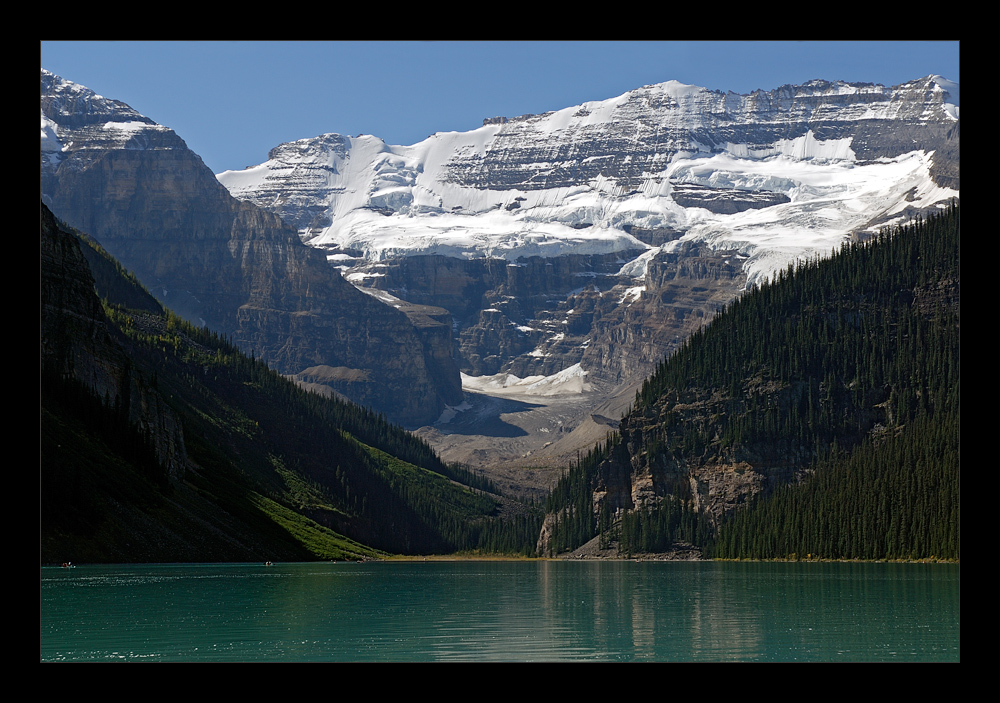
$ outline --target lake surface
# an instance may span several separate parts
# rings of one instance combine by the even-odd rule
[[[952,564],[760,563],[704,562],[419,562],[255,564],[107,565],[40,569],[40,648],[42,661],[803,661],[958,661],[960,657],[960,566]]]

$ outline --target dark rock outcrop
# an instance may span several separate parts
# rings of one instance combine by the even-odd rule
[[[109,328],[103,308],[95,293],[93,277],[76,236],[59,226],[49,209],[42,205],[40,215],[40,364],[43,374],[79,385],[109,408],[122,408],[127,423],[141,431],[153,446],[157,460],[168,476],[175,477],[182,475],[187,460],[181,423],[162,398],[133,366],[118,340]]]
[[[633,413],[620,426],[622,442],[607,462],[594,496],[594,509],[598,512],[605,501],[611,513],[654,507],[666,495],[687,495],[691,497],[693,507],[714,525],[757,493],[792,482],[808,462],[809,454],[803,447],[787,446],[754,447],[716,454],[705,451],[702,456],[695,452],[680,459],[673,452],[649,449],[663,434],[665,412],[668,408],[673,414],[669,422],[696,429],[714,428],[718,420],[726,411],[726,402],[719,393],[705,394],[701,400],[678,404],[675,398],[665,398],[655,410],[642,415]],[[771,385],[756,389],[764,403],[789,403],[790,390],[787,386]]]
[[[790,198],[783,193],[715,188],[686,184],[678,184],[673,187],[672,196],[675,202],[683,207],[701,207],[717,214],[732,214],[752,209],[761,209],[784,203],[790,202]]]

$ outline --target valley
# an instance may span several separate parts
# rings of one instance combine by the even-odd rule
[[[744,282],[738,252],[717,252],[690,245],[671,255],[663,255],[647,264],[642,279],[619,273],[629,262],[620,255],[567,255],[552,258],[532,257],[511,264],[503,260],[464,260],[439,256],[413,256],[372,265],[357,264],[344,275],[361,289],[408,313],[412,320],[433,311],[452,320],[454,352],[462,367],[463,403],[449,406],[437,421],[414,430],[449,460],[483,471],[517,494],[522,488],[538,498],[577,454],[603,440],[632,402],[636,389],[656,365],[738,293]],[[406,294],[411,303],[395,297]]]
[[[414,433],[432,445],[445,461],[459,463],[486,474],[507,493],[542,500],[580,448],[593,446],[616,427],[621,416],[634,396],[607,397],[589,383],[582,389],[557,390],[545,395],[535,392],[527,385],[499,388],[487,388],[488,381],[466,377],[465,402],[448,418],[449,412],[437,423],[417,429]]]

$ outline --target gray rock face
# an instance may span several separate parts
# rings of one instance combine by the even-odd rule
[[[649,260],[643,280],[619,275],[622,258],[631,258],[640,252],[626,252],[620,255],[569,255],[551,258],[531,257],[512,262],[487,259],[465,260],[441,256],[402,257],[364,268],[379,274],[366,279],[379,289],[449,311],[454,322],[456,354],[463,372],[475,376],[509,373],[521,378],[552,375],[580,362],[592,377],[616,386],[646,377],[656,363],[705,323],[747,283],[738,253],[686,243],[669,252],[661,252]]]
[[[790,198],[783,193],[772,193],[764,191],[743,191],[732,189],[711,188],[695,185],[677,184],[673,191],[673,198],[675,202],[685,208],[694,207],[701,207],[718,214],[731,214],[751,209],[761,209],[782,203],[790,202]]]
[[[649,375],[657,363],[671,353],[691,334],[709,323],[717,311],[730,302],[746,283],[746,276],[741,268],[738,253],[724,250],[713,250],[701,245],[689,244],[668,253],[661,252],[649,262],[643,284],[644,288],[631,303],[623,301],[620,314],[603,316],[595,323],[592,332],[594,341],[586,348],[583,359],[584,367],[596,370],[596,375],[616,384],[629,384]]]
[[[415,326],[405,312],[386,305],[348,285],[319,252],[302,244],[296,232],[273,214],[230,196],[198,157],[171,130],[155,124],[122,103],[107,99],[41,70],[43,133],[41,156],[41,195],[57,216],[91,235],[136,275],[164,303],[189,319],[209,325],[281,372],[291,374],[319,365],[352,369],[351,381],[332,379],[329,385],[357,402],[371,406],[401,424],[418,425],[433,421],[448,403],[461,402],[459,373],[446,344],[442,350],[440,330],[450,334],[450,325],[438,319]]]

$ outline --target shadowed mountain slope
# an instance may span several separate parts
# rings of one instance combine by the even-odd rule
[[[41,561],[185,561],[359,559],[384,553],[429,553],[481,547],[505,530],[498,517],[498,499],[455,482],[466,476],[443,465],[426,444],[363,407],[303,391],[214,332],[196,328],[158,305],[106,252],[56,221],[42,205],[40,228],[41,294]],[[524,512],[522,533],[528,534],[537,520]],[[93,275],[86,258],[96,261]]]

